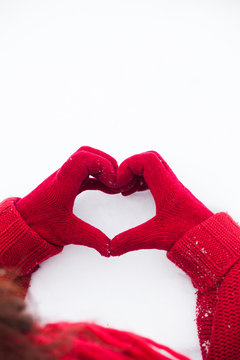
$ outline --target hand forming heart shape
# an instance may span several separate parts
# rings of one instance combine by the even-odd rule
[[[44,239],[51,244],[60,247],[69,244],[77,244],[92,247],[105,256],[117,256],[133,250],[144,249],[158,249],[169,250],[175,242],[187,231],[213,214],[183,186],[161,156],[154,151],[148,151],[128,158],[118,167],[116,160],[106,153],[84,145],[72,155],[63,165],[60,169],[56,171],[27,196],[17,201],[15,205],[20,214],[30,227]],[[110,194],[122,193],[122,195],[127,196],[135,192],[150,189],[156,204],[156,214],[153,218],[141,225],[119,234],[111,240],[101,231],[78,218],[72,212],[74,201],[78,194],[89,189],[100,190]]]
[[[191,278],[195,287],[199,290],[197,303],[198,307],[197,322],[202,353],[206,352],[206,328],[209,336],[208,342],[212,341],[210,352],[215,356],[215,349],[222,349],[222,343],[226,330],[226,323],[232,322],[232,334],[237,333],[235,317],[230,316],[234,311],[229,311],[229,306],[226,302],[226,294],[231,293],[231,299],[238,299],[239,289],[231,285],[236,283],[236,270],[239,266],[239,226],[225,213],[214,214],[200,202],[179,180],[161,156],[154,151],[148,151],[128,158],[118,167],[116,160],[101,151],[88,147],[82,147],[69,158],[60,169],[55,172],[23,199],[10,198],[0,204],[1,223],[5,226],[2,234],[5,241],[1,257],[1,265],[14,271],[18,281],[29,284],[31,274],[41,262],[60,252],[65,244],[78,244],[92,247],[105,256],[117,256],[133,250],[144,249],[162,249],[168,251],[167,257],[188,274]],[[74,200],[79,193],[89,189],[97,189],[112,194],[121,192],[125,197],[137,191],[150,190],[154,198],[156,206],[156,214],[153,218],[138,226],[117,235],[111,240],[101,231],[78,218],[72,212]],[[238,349],[239,341],[230,335],[225,354],[231,354],[233,347]],[[9,231],[5,240],[5,229]],[[225,310],[225,318],[221,316]]]

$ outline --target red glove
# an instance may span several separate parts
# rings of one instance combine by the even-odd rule
[[[117,164],[116,160],[101,151],[88,147],[81,147],[64,163],[62,167],[51,175],[29,194],[15,203],[17,209],[25,221],[41,238],[45,239],[48,243],[59,246],[63,246],[69,244],[77,244],[95,248],[102,255],[109,256],[109,239],[104,233],[76,217],[72,212],[74,201],[77,195],[83,191],[89,189],[98,189],[110,193],[116,193],[116,176]],[[95,178],[88,178],[91,174]]]
[[[117,175],[117,181],[123,195],[129,195],[134,192],[148,189],[149,188],[154,198],[156,206],[156,215],[151,219],[143,224],[119,234],[112,239],[111,244],[111,255],[120,255],[133,250],[144,249],[154,249],[169,250],[174,244],[179,239],[189,230],[214,214],[209,210],[197,199],[193,195],[188,189],[184,187],[161,156],[157,153],[153,151],[148,151],[131,157],[127,159],[120,165]]]

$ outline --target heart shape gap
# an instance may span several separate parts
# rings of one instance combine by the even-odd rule
[[[85,191],[76,197],[74,204],[73,211],[74,215],[86,222],[96,227],[105,233],[110,239],[122,232],[141,224],[155,216],[156,212],[156,206],[152,195],[149,190],[142,192],[135,193],[129,196],[125,197],[120,194],[109,195],[100,191],[94,191]]]

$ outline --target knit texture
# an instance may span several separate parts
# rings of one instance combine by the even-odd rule
[[[175,244],[167,254],[168,258],[189,275],[194,285],[198,289],[197,296],[197,322],[198,332],[203,360],[240,360],[240,248],[240,228],[227,213],[219,213],[206,220],[189,231],[178,241]]]
[[[174,244],[178,240],[189,230],[214,214],[190,192],[178,179],[164,159],[156,151],[149,151],[135,155],[125,160],[119,167],[117,174],[117,182],[123,195],[129,195],[136,191],[140,191],[148,189],[151,191],[156,205],[156,215],[148,221],[140,225],[115,236],[110,244],[111,248],[111,255],[121,255],[129,251],[141,249],[150,249],[169,250]]]
[[[86,146],[79,149],[67,159],[63,165],[46,179],[31,192],[21,199],[15,202],[15,206],[25,221],[35,232],[49,243],[58,246],[63,246],[71,244],[88,246],[95,249],[105,256],[109,256],[109,238],[102,231],[80,219],[73,214],[73,207],[76,197],[83,191],[89,188],[98,188],[102,191],[115,193],[116,189],[116,171],[117,165],[116,161],[108,155],[98,150]],[[90,178],[91,175],[94,179]]]
[[[23,219],[15,206],[15,202],[20,198],[9,198],[0,203],[0,264],[3,268],[8,269],[8,274],[10,274],[12,268],[15,276],[22,276],[31,274],[36,269],[40,263],[48,258],[61,252],[64,247],[50,244],[38,235]]]

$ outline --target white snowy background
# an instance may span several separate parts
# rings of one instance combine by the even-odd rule
[[[1,199],[11,196],[25,196],[56,169],[83,144],[96,147],[114,156],[120,164],[127,156],[153,149],[162,155],[185,185],[214,212],[225,210],[238,222],[240,215],[240,124],[240,2],[235,0],[138,0],[40,0],[0,0],[0,164],[1,168],[0,189]],[[153,250],[133,252],[118,258],[105,259],[92,249],[70,245],[60,254],[42,264],[40,270],[33,276],[31,290],[27,299],[32,312],[37,313],[43,323],[62,320],[77,321],[91,320],[107,326],[134,331],[171,347],[195,360],[201,359],[195,320],[195,290],[186,275],[167,260],[164,252]],[[111,237],[152,217],[156,211],[151,193],[146,192],[125,198],[120,195],[112,196],[89,191],[76,198],[74,214],[98,227]]]

